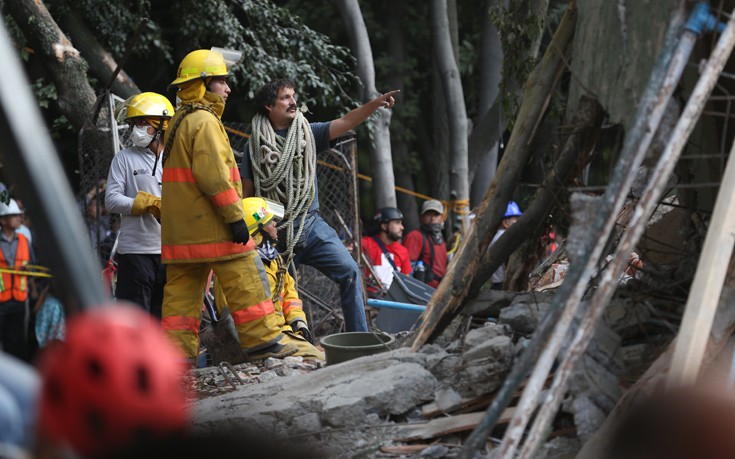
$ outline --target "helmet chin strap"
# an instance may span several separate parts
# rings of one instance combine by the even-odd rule
[[[162,117],[159,121],[159,125],[155,132],[151,141],[148,146],[149,149],[154,142],[158,141],[158,144],[156,150],[159,150],[161,145],[163,142],[163,126],[164,120]],[[155,158],[154,165],[152,171],[152,175],[156,176],[155,175],[156,170],[159,159],[161,155],[159,151],[155,151],[151,150],[154,154]]]

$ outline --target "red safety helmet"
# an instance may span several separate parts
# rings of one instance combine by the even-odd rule
[[[138,439],[162,436],[184,430],[189,420],[189,410],[182,378],[185,373],[184,357],[168,340],[158,325],[149,314],[136,307],[121,305],[91,309],[71,320],[67,324],[66,341],[54,343],[43,352],[39,365],[42,381],[39,426],[41,435],[55,442],[66,444],[85,458],[94,457],[130,444]]]

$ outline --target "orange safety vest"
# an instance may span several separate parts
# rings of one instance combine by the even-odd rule
[[[7,273],[3,272],[0,278],[0,302],[5,302],[13,299],[17,301],[22,302],[26,300],[28,295],[27,282],[29,276]],[[13,266],[9,266],[5,258],[4,253],[0,249],[0,267],[3,268],[19,269],[29,263],[30,259],[29,245],[25,236],[17,233],[18,243],[15,260]]]

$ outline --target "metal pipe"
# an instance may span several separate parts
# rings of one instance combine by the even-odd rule
[[[424,306],[413,304],[398,302],[384,300],[372,299],[368,299],[367,302],[368,306],[380,308],[395,309],[411,311],[422,312],[427,308]]]

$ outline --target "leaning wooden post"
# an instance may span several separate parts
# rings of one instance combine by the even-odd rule
[[[628,229],[623,235],[611,262],[603,272],[597,289],[586,310],[581,314],[582,320],[575,332],[567,353],[563,358],[548,394],[538,413],[519,458],[531,459],[546,435],[566,390],[567,382],[576,363],[582,356],[593,335],[594,327],[612,296],[620,276],[626,268],[630,253],[640,239],[650,218],[666,188],[669,179],[685,145],[700,116],[709,97],[735,45],[735,16],[731,16],[730,22],[719,40],[677,123],[670,140],[658,161],[650,182],[645,188],[629,222]],[[714,270],[721,270],[709,280],[716,284],[716,291],[711,310],[698,315],[695,330],[703,334],[692,338],[701,339],[701,352],[696,360],[697,370],[703,353],[731,254],[735,235],[721,233],[735,228],[735,215],[731,215],[729,222],[723,213],[712,224],[730,225],[724,228],[720,227],[714,243],[722,243],[719,248],[710,241],[710,250],[721,250],[721,256]],[[728,200],[735,189],[735,166],[728,164],[718,200],[720,211],[735,210],[735,204],[722,203],[723,198]],[[692,46],[698,35],[698,31],[688,30],[681,42],[688,41],[687,46]],[[704,252],[701,260],[716,261],[711,257],[706,259]]]
[[[712,326],[712,322],[722,290],[723,284],[735,242],[735,175],[735,143],[734,141],[713,211],[713,215],[698,264],[675,345],[667,387],[672,388],[676,386],[692,384],[696,381]],[[735,42],[735,34],[731,33],[729,38]],[[728,52],[723,63],[727,60]]]
[[[516,413],[534,409],[536,399],[541,390],[542,379],[541,374],[548,373],[589,281],[599,262],[604,246],[600,241],[609,235],[633,181],[633,173],[640,165],[660,122],[666,106],[686,64],[688,57],[687,50],[679,49],[681,26],[684,21],[683,8],[679,8],[673,18],[666,35],[664,46],[658,58],[637,111],[633,128],[627,136],[619,159],[605,194],[599,202],[599,215],[593,222],[587,238],[580,245],[577,262],[572,264],[564,282],[554,298],[547,313],[538,327],[530,344],[513,367],[493,401],[486,411],[486,416],[466,441],[462,456],[469,459],[484,441],[496,421],[531,368],[536,365],[534,374],[528,382]],[[506,434],[500,457],[510,457],[515,450],[519,437],[527,421],[514,420]]]
[[[422,316],[422,324],[411,347],[416,350],[441,333],[446,325],[457,315],[466,297],[482,254],[488,247],[500,222],[517,181],[530,156],[530,141],[545,112],[552,93],[565,69],[565,61],[562,55],[570,44],[575,29],[576,11],[572,0],[542,60],[534,70],[525,85],[523,101],[508,146],[491,185],[478,209],[476,218],[464,237],[465,241],[455,256],[454,260]]]

